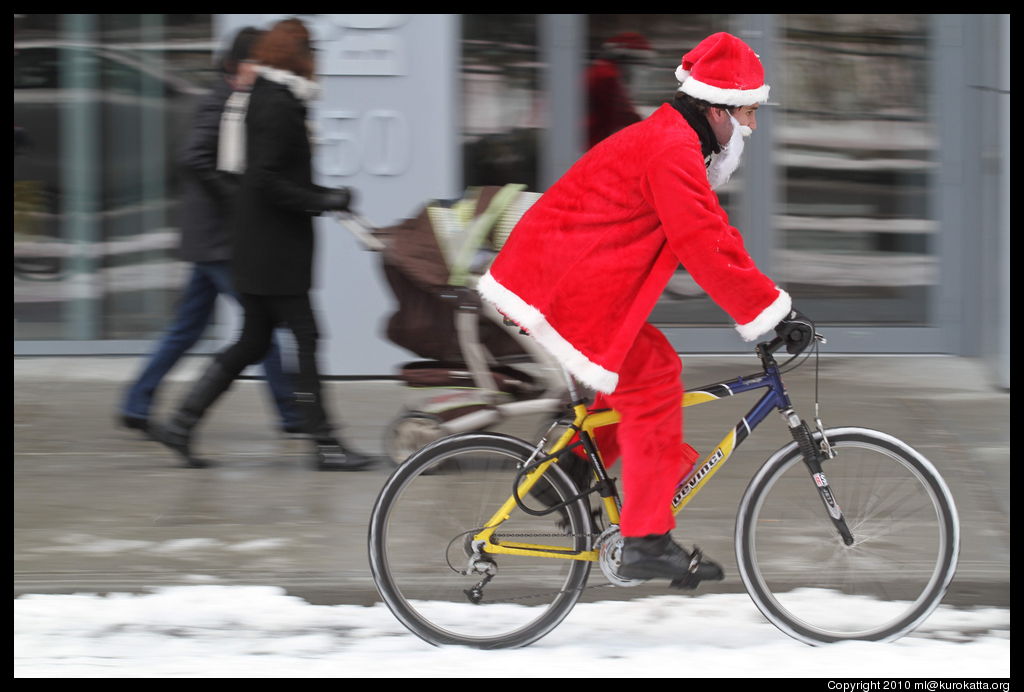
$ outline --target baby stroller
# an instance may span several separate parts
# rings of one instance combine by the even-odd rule
[[[526,192],[524,185],[470,189],[461,200],[428,203],[418,215],[390,228],[373,229],[353,214],[338,217],[368,248],[381,252],[384,275],[399,305],[386,324],[387,339],[425,359],[402,364],[400,374],[410,393],[403,410],[385,429],[384,450],[396,465],[425,445],[447,435],[490,427],[514,417],[539,414],[555,416],[565,408],[566,386],[561,367],[529,337],[505,326],[503,316],[479,298],[474,289],[476,279],[485,271],[516,223],[540,194]]]

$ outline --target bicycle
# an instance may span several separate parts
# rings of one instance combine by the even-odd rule
[[[642,583],[616,574],[623,541],[618,529],[620,499],[593,439],[593,430],[619,421],[616,411],[589,410],[568,373],[572,415],[555,422],[537,445],[495,432],[468,432],[440,439],[414,453],[394,471],[381,490],[370,519],[369,544],[371,572],[383,601],[406,627],[430,644],[497,648],[527,646],[547,634],[567,616],[580,598],[596,562],[611,586],[629,587]],[[780,412],[794,440],[772,454],[755,473],[740,501],[733,538],[741,581],[760,613],[785,633],[812,646],[851,639],[888,642],[913,630],[938,606],[954,575],[959,551],[959,522],[952,494],[934,466],[914,448],[886,433],[859,427],[823,428],[815,401],[815,431],[794,411],[781,376],[806,361],[795,354],[780,366],[773,354],[785,344],[778,338],[756,345],[761,371],[685,392],[682,403],[685,408],[760,389],[767,390],[741,421],[678,484],[672,511],[682,511],[772,410]],[[592,478],[572,479],[563,468],[580,447],[585,452]],[[529,506],[529,500],[546,496],[548,507]],[[812,330],[815,358],[823,338]]]

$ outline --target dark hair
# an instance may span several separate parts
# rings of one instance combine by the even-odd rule
[[[702,153],[706,160],[711,154],[720,152],[721,148],[707,118],[708,109],[713,107],[722,108],[724,106],[717,106],[691,96],[682,92],[677,91],[673,98],[672,104],[675,109],[680,112],[696,133],[700,141]]]
[[[221,70],[228,74],[236,74],[240,63],[251,58],[255,44],[264,31],[250,26],[241,29],[237,32],[230,46],[221,56],[220,65]]]
[[[683,106],[706,116],[707,112],[709,108],[718,108],[731,112],[735,107],[708,103],[710,102],[701,100],[683,92],[677,91],[674,96],[673,101],[677,106]]]
[[[255,46],[254,57],[260,64],[270,67],[285,70],[309,79],[313,76],[314,64],[309,32],[301,20],[293,18],[278,22],[270,30],[263,34]]]

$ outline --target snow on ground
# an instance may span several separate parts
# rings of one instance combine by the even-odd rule
[[[989,678],[1010,676],[1009,610],[1000,608],[962,609],[941,606],[916,634],[885,644],[854,642],[814,648],[793,640],[765,621],[746,595],[659,596],[638,600],[579,604],[556,630],[530,647],[514,650],[481,651],[459,647],[433,648],[407,631],[384,606],[312,605],[275,587],[211,586],[168,587],[149,594],[25,595],[14,600],[14,677],[186,678],[329,677],[612,677]]]

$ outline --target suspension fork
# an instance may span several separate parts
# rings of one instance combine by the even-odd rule
[[[845,545],[849,546],[853,544],[854,538],[850,530],[822,468],[822,451],[815,445],[810,431],[806,423],[795,412],[792,408],[787,408],[781,411],[793,438],[797,444],[830,518]]]

